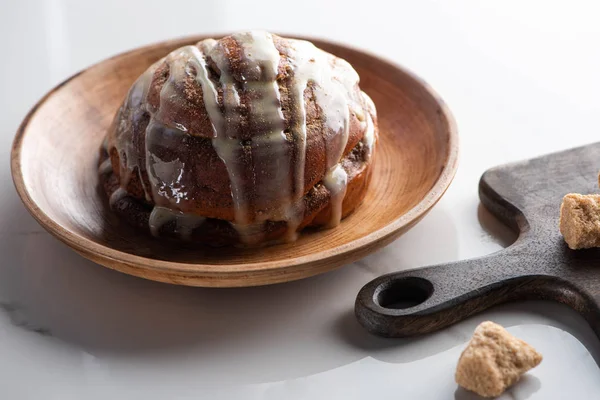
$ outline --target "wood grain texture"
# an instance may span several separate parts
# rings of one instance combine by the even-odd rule
[[[361,289],[356,300],[355,312],[362,325],[372,333],[389,337],[402,337],[433,332],[495,305],[508,302],[535,299],[556,301],[570,306],[587,320],[600,338],[600,249],[570,251],[559,232],[559,210],[563,196],[569,192],[598,193],[597,176],[600,165],[600,143],[591,145],[489,170],[481,178],[479,191],[482,204],[507,225],[520,234],[518,240],[507,248],[485,257],[386,275],[374,280]]]
[[[175,48],[199,41],[204,37],[194,37],[151,45],[108,59],[74,76],[54,89],[33,108],[22,124],[14,141],[11,159],[13,178],[19,195],[30,212],[47,230],[85,257],[110,268],[149,279],[178,284],[201,286],[253,286],[295,280],[327,271],[360,258],[392,241],[419,221],[441,197],[453,178],[457,164],[457,132],[449,111],[429,87],[411,74],[394,64],[357,50],[320,40],[310,39],[318,46],[347,60],[354,65],[361,77],[361,88],[373,98],[379,113],[380,136],[371,188],[362,206],[336,229],[303,233],[297,242],[260,249],[208,248],[158,240],[127,226],[110,212],[105,197],[99,188],[96,170],[98,149],[108,126],[131,84],[149,65]]]

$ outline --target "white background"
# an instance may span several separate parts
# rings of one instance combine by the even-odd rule
[[[319,398],[472,399],[453,384],[453,365],[476,323],[489,318],[501,323],[542,350],[545,362],[505,398],[560,399],[568,394],[578,399],[593,398],[600,388],[600,371],[593,359],[600,356],[599,342],[581,318],[563,307],[545,303],[518,304],[496,308],[437,334],[413,340],[384,340],[367,335],[352,317],[353,300],[361,285],[386,272],[483,255],[499,249],[514,238],[478,205],[477,182],[485,168],[599,140],[600,90],[600,4],[593,1],[341,1],[309,0],[297,1],[189,0],[152,1],[0,0],[0,153],[4,161],[0,173],[0,304],[0,398],[96,399],[257,398],[282,399]],[[43,94],[71,74],[107,57],[144,44],[190,34],[231,31],[252,28],[327,37],[350,44],[399,62],[427,80],[445,99],[458,121],[461,144],[460,168],[453,185],[436,208],[416,228],[380,252],[337,271],[303,281],[261,288],[224,290],[182,288],[144,281],[101,268],[79,257],[50,236],[29,217],[14,192],[9,169],[10,142],[23,116]]]

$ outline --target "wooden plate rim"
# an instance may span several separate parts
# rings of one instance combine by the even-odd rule
[[[348,252],[356,252],[372,243],[381,241],[399,231],[411,222],[419,220],[439,201],[451,183],[458,167],[459,149],[458,132],[456,122],[450,110],[441,98],[425,81],[409,70],[390,60],[361,49],[321,38],[282,34],[282,36],[294,37],[333,45],[362,54],[397,69],[419,83],[436,101],[447,124],[449,134],[446,161],[435,184],[419,203],[407,212],[386,226],[363,237],[330,249],[291,259],[253,263],[223,264],[181,263],[138,256],[124,252],[99,244],[66,229],[52,219],[38,207],[31,197],[25,185],[21,165],[21,153],[22,143],[30,121],[42,105],[55,93],[68,83],[83,73],[105,62],[138,52],[144,52],[156,46],[168,46],[193,42],[209,37],[219,37],[227,34],[220,34],[183,37],[151,44],[126,51],[96,63],[85,69],[76,73],[57,85],[41,98],[28,113],[16,132],[11,151],[11,170],[12,178],[18,194],[29,212],[47,231],[78,252],[85,254],[91,253],[106,260],[167,273],[191,273],[212,275],[245,272],[279,270],[284,267],[291,268],[329,259]]]

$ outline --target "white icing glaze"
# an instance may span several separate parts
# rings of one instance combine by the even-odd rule
[[[98,169],[99,174],[102,175],[106,174],[112,171],[112,167],[111,160],[112,159],[108,158],[102,162],[99,166]]]
[[[160,228],[167,223],[174,219],[173,215],[173,211],[165,207],[155,206],[150,214],[148,223],[151,232],[153,236],[158,237]]]
[[[363,143],[364,143],[367,149],[367,160],[370,160],[373,152],[375,143],[377,140],[377,131],[375,130],[375,126],[373,118],[376,114],[376,109],[374,104],[371,98],[365,93],[361,91],[361,94],[366,104],[366,124],[367,124],[363,139]]]
[[[364,100],[365,101],[367,110],[374,116],[378,115],[377,114],[375,105],[372,99],[366,93],[361,91],[361,95]]]
[[[365,132],[363,138],[363,142],[367,148],[369,158],[371,154],[376,140],[375,135],[375,129],[373,120],[370,113],[367,113],[367,118],[366,122],[367,124]]]
[[[284,132],[284,120],[280,98],[279,87],[276,81],[280,56],[275,46],[271,35],[265,32],[251,32],[233,36],[243,49],[243,56],[247,61],[248,73],[242,84],[242,91],[251,92],[252,98],[250,120],[261,125],[263,131],[251,139],[252,154],[254,165],[261,168],[254,171],[255,178],[260,187],[256,192],[255,203],[259,221],[263,221],[270,217],[282,218],[281,212],[285,215],[292,202],[291,193],[290,171],[291,147],[287,141]]]
[[[148,159],[148,163],[150,166],[148,170],[148,175],[153,188],[156,192],[156,194],[167,198],[171,203],[178,204],[183,200],[187,200],[187,193],[186,189],[181,182],[185,168],[185,164],[181,162],[177,159],[172,161],[164,161],[154,154],[149,154]]]
[[[289,148],[283,132],[284,123],[276,80],[279,60],[279,53],[275,47],[271,35],[264,32],[253,32],[234,35],[234,39],[242,46],[242,56],[246,61],[249,74],[242,82],[236,82],[229,70],[229,60],[221,48],[212,40],[201,42],[200,47],[188,46],[175,50],[166,57],[170,73],[160,93],[161,107],[154,113],[146,131],[146,166],[151,186],[151,194],[155,204],[165,204],[164,198],[174,205],[187,195],[185,188],[178,187],[186,165],[163,161],[152,151],[157,135],[153,135],[156,120],[164,120],[161,114],[162,105],[177,95],[175,84],[185,79],[185,74],[193,74],[189,66],[194,66],[196,82],[202,87],[204,103],[214,131],[213,146],[227,168],[235,209],[235,225],[239,227],[266,221],[279,213],[287,216],[292,202],[289,189],[291,185],[286,182],[290,177]],[[261,170],[254,170],[254,180],[259,182],[261,190],[254,192],[253,205],[249,204],[244,175],[248,167],[241,156],[245,150],[239,136],[239,122],[241,118],[240,98],[236,84],[245,92],[252,92],[251,118],[264,125],[265,131],[251,139],[250,146],[254,165],[261,165]],[[220,84],[223,91],[223,111],[219,104],[218,91],[209,76],[206,57],[210,57],[215,62],[220,73]],[[253,232],[258,229],[238,229],[239,234],[245,241],[249,231]],[[188,128],[176,121],[174,128],[185,132]],[[276,208],[283,205],[285,212]],[[159,127],[163,131],[171,128]]]
[[[241,57],[245,62],[248,73],[242,76],[242,82],[235,82],[230,70],[229,60],[220,46],[210,46],[206,55],[214,61],[220,73],[220,83],[223,90],[223,114],[218,105],[217,91],[211,81],[205,78],[207,74],[205,62],[200,51],[196,51],[196,59],[200,67],[199,82],[203,88],[205,104],[215,132],[213,146],[228,170],[235,209],[235,227],[244,242],[257,242],[256,233],[262,230],[254,227],[269,219],[276,220],[289,220],[293,203],[289,180],[291,175],[290,148],[283,131],[284,121],[279,94],[279,88],[276,81],[280,56],[273,42],[271,35],[265,32],[251,32],[233,35],[233,39],[241,45],[242,51]],[[249,121],[260,124],[264,131],[250,139],[245,150],[239,135],[239,122],[241,118],[240,99],[237,89],[244,92],[253,100],[249,106]],[[260,169],[253,168],[252,174],[254,182],[261,189],[251,193],[247,190],[245,180],[249,167],[242,156],[244,152],[250,152],[253,166],[260,165]],[[247,197],[253,194],[252,205]]]
[[[152,211],[149,217],[149,225],[152,235],[158,237],[159,235],[160,228],[173,220],[175,224],[174,233],[185,240],[190,240],[193,230],[203,224],[206,218],[190,214],[186,214],[165,207],[155,206]]]
[[[108,151],[109,145],[108,140],[108,136],[105,136],[102,142],[101,148],[105,151]]]
[[[109,204],[111,208],[113,208],[117,202],[126,196],[127,196],[127,194],[126,190],[121,187],[119,187],[112,193],[109,199]]]
[[[313,81],[315,96],[318,104],[325,117],[325,125],[335,133],[339,140],[333,148],[327,148],[327,169],[331,170],[340,160],[347,143],[349,131],[350,108],[360,109],[360,101],[352,96],[352,91],[358,83],[359,79],[358,74],[347,62],[317,48],[310,42],[298,40],[289,40],[293,49],[290,62],[294,65],[294,80],[297,93],[303,93],[308,83]],[[303,109],[302,113],[306,113],[303,105],[297,104]],[[299,96],[297,98],[303,103],[303,97]]]
[[[235,222],[230,223],[234,228],[238,234],[242,243],[246,245],[252,246],[260,244],[264,238],[263,225],[261,222],[257,223],[239,224]]]
[[[181,202],[188,199],[188,190],[183,183],[184,174],[191,173],[185,167],[185,163],[181,162],[178,158],[171,160],[162,159],[156,151],[160,148],[169,147],[169,138],[175,138],[177,143],[181,143],[180,139],[186,138],[180,130],[168,128],[152,119],[146,129],[146,170],[150,185],[151,195],[155,204],[177,208]]]
[[[129,90],[126,100],[118,112],[117,119],[119,123],[114,132],[114,137],[108,137],[107,148],[112,144],[118,149],[121,161],[120,170],[120,186],[126,188],[136,168],[147,202],[152,199],[149,189],[145,187],[143,178],[141,180],[141,170],[136,149],[134,149],[133,132],[132,124],[134,120],[140,118],[145,109],[144,104],[145,104],[150,82],[153,75],[157,67],[162,60],[159,60],[147,69],[136,81]]]
[[[244,166],[242,158],[243,146],[237,135],[238,132],[229,127],[239,125],[240,117],[240,98],[234,85],[235,81],[229,73],[228,60],[216,45],[214,39],[201,42],[201,48],[204,54],[197,48],[193,47],[192,52],[195,57],[191,60],[197,72],[196,79],[203,91],[203,100],[214,130],[214,136],[212,140],[213,147],[225,165],[228,172],[235,211],[235,224],[245,225],[250,223],[248,205],[245,198],[244,183]],[[218,92],[213,83],[210,79],[205,57],[210,56],[216,64],[220,72],[220,83],[223,90],[223,112],[219,109]]]
[[[360,108],[353,108],[352,112],[353,112],[357,119],[362,123],[364,123],[366,118],[365,115],[364,111]]]
[[[150,183],[150,188],[143,187],[147,198],[156,204],[150,219],[150,228],[155,235],[163,224],[175,219],[180,235],[185,236],[189,226],[197,227],[199,217],[183,215],[177,208],[181,201],[187,199],[187,190],[182,183],[186,170],[185,163],[178,159],[162,159],[155,149],[168,146],[163,135],[183,135],[190,129],[181,121],[171,121],[169,128],[163,125],[166,101],[176,101],[181,94],[175,86],[189,76],[194,76],[203,93],[203,102],[213,128],[212,145],[227,169],[235,211],[234,226],[245,243],[259,242],[264,221],[287,221],[289,240],[295,239],[297,228],[303,218],[304,177],[307,136],[307,122],[304,93],[310,83],[326,126],[334,140],[329,140],[326,150],[326,173],[322,181],[331,194],[332,219],[328,225],[335,226],[340,222],[348,177],[340,162],[348,141],[351,111],[366,129],[363,141],[370,151],[375,141],[372,101],[364,94],[364,99],[356,98],[358,75],[348,63],[317,48],[310,42],[290,39],[291,47],[287,55],[293,70],[289,94],[295,115],[289,133],[297,148],[292,163],[292,143],[284,131],[285,124],[277,78],[280,55],[270,34],[262,31],[234,34],[233,38],[240,46],[245,69],[243,75],[234,77],[231,70],[230,57],[224,46],[209,38],[195,46],[187,46],[174,51],[154,65],[138,79],[129,92],[127,101],[120,113],[130,112],[145,101],[151,79],[158,64],[165,60],[169,67],[169,77],[160,91],[160,104],[157,110],[146,109],[152,115],[146,131],[146,168]],[[120,118],[121,126],[117,128],[116,145],[127,161],[123,167],[121,184],[125,187],[138,161],[134,154],[130,118]],[[262,130],[244,142],[240,124],[242,117]],[[222,92],[222,105],[219,100],[219,91],[209,74],[207,59],[214,61],[219,73],[219,87]],[[245,105],[241,102],[240,93],[245,96]],[[370,112],[362,108],[366,102]]]
[[[231,129],[230,125],[237,126],[241,118],[239,109],[240,103],[239,95],[235,89],[233,77],[228,73],[229,69],[227,58],[213,42],[203,45],[205,56],[199,51],[194,52],[198,66],[197,81],[202,87],[204,95],[203,99],[214,130],[213,146],[218,155],[224,163],[228,172],[235,211],[235,222],[239,224],[246,224],[250,223],[244,188],[244,166],[242,161],[243,145],[237,136],[237,132]],[[218,93],[212,82],[208,77],[205,55],[212,58],[220,72],[220,82],[223,92],[223,104],[224,114],[220,109],[218,101]]]
[[[331,203],[331,216],[328,227],[335,227],[340,223],[342,215],[342,205],[346,192],[348,176],[341,164],[337,164],[323,179],[323,183],[330,193]]]
[[[116,131],[116,146],[122,153],[120,158],[126,160],[122,170],[123,176],[127,176],[123,183],[125,187],[134,168],[138,166],[138,159],[134,150],[133,138],[132,119],[131,115],[119,119],[119,126]],[[136,107],[144,102],[146,97],[150,80],[153,73],[152,67],[144,73],[132,86],[128,94],[128,99],[125,106],[120,112],[131,114]]]
[[[290,62],[294,67],[294,97],[297,107],[300,111],[299,121],[301,121],[299,132],[299,141],[305,153],[306,141],[306,112],[303,95],[309,83],[313,83],[313,90],[318,104],[325,118],[326,127],[335,133],[336,140],[333,145],[327,148],[326,161],[327,172],[322,181],[331,193],[332,189],[336,192],[331,194],[332,210],[332,219],[328,225],[335,226],[339,224],[341,217],[341,211],[347,177],[341,179],[343,168],[339,165],[348,141],[350,122],[350,108],[356,114],[359,121],[364,115],[360,99],[355,99],[352,92],[359,80],[358,74],[347,62],[317,48],[310,42],[298,40],[290,40],[291,46]],[[304,160],[302,160],[302,172],[304,171]],[[340,185],[344,186],[342,191]],[[302,182],[304,178],[302,173]]]

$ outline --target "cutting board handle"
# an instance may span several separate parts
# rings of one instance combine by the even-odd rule
[[[600,248],[574,251],[567,247],[558,230],[559,212],[562,197],[567,193],[597,193],[598,154],[600,154],[600,142],[530,160],[493,168],[484,173],[479,183],[479,194],[482,204],[503,223],[514,230],[519,236],[516,242],[507,248],[485,257],[385,275],[372,281],[362,288],[357,297],[355,309],[358,320],[369,331],[382,336],[399,337],[429,333],[459,321],[495,305],[512,301],[535,299],[555,301],[568,305],[585,318],[600,339]]]
[[[448,326],[495,305],[512,301],[536,299],[557,301],[575,308],[584,308],[591,303],[585,291],[581,290],[572,283],[555,276],[530,274],[516,263],[522,260],[519,256],[522,252],[521,246],[517,245],[486,257],[384,275],[370,282],[361,289],[356,299],[355,310],[359,322],[370,332],[384,337],[404,337],[429,333]]]

